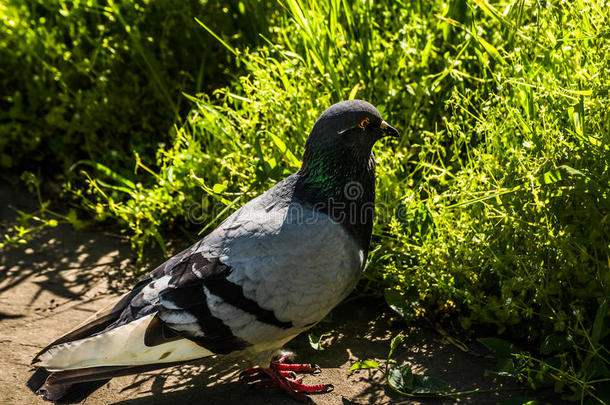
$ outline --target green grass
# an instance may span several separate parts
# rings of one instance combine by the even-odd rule
[[[49,0],[8,0],[0,4],[0,162],[0,168],[14,172],[44,168],[41,173],[48,178],[50,171],[66,171],[77,159],[95,159],[127,173],[132,166],[133,152],[154,156],[159,142],[171,140],[169,129],[174,122],[180,124],[191,106],[180,92],[210,91],[227,83],[234,66],[221,45],[202,30],[192,17],[208,16],[212,27],[222,33],[229,32],[236,43],[250,46],[259,42],[256,32],[265,32],[267,23],[263,5],[255,1],[242,1],[240,6],[227,6],[220,2],[201,2],[196,0],[174,1],[162,0],[153,2],[122,0],[104,2]],[[246,14],[258,17],[236,22]]]
[[[206,232],[237,207],[297,169],[306,136],[318,114],[335,101],[361,97],[376,104],[388,122],[401,130],[404,138],[377,146],[378,178],[378,216],[368,265],[358,292],[383,296],[408,320],[427,317],[480,337],[482,333],[503,337],[515,344],[496,350],[500,371],[537,387],[551,385],[566,398],[583,403],[590,399],[608,402],[609,363],[610,203],[610,116],[608,112],[610,81],[610,36],[607,6],[601,2],[453,1],[447,7],[443,2],[345,1],[315,1],[294,0],[268,5],[257,46],[244,47],[241,40],[212,27],[214,19],[196,15],[200,32],[218,45],[237,73],[229,76],[230,85],[202,93],[184,88],[181,102],[189,101],[192,108],[156,153],[121,154],[122,164],[130,161],[136,173],[124,172],[116,161],[90,158],[72,166],[66,190],[97,219],[112,219],[122,224],[139,255],[152,242],[165,249],[164,234],[181,229],[194,240],[202,229]],[[150,52],[144,42],[136,54]]]

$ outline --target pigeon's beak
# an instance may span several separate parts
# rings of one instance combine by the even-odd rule
[[[399,138],[401,136],[400,135],[399,131],[394,128],[387,123],[387,122],[383,120],[380,125],[380,127],[384,133],[384,136],[390,136],[395,138]]]

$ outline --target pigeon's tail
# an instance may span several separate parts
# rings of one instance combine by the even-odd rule
[[[27,386],[35,393],[42,396],[45,400],[53,402],[57,404],[73,404],[81,402],[96,390],[108,382],[111,378],[151,371],[158,369],[186,363],[187,361],[170,363],[152,364],[138,366],[111,366],[95,367],[71,370],[51,372],[44,368],[38,368],[28,381]]]
[[[208,350],[187,339],[182,338],[175,334],[168,336],[164,333],[163,325],[155,315],[151,314],[124,325],[75,340],[59,339],[60,343],[47,348],[35,358],[35,366],[39,367],[27,383],[30,389],[47,400],[60,404],[76,403],[81,401],[112,378],[168,367],[214,354]]]
[[[70,384],[47,384],[47,379],[54,374],[43,368],[38,368],[28,381],[27,386],[35,393],[42,396],[45,400],[54,402],[56,404],[73,404],[80,403],[96,390],[108,382],[111,379],[107,379]]]
[[[116,304],[99,312],[72,331],[56,340],[41,351],[32,362],[37,368],[27,384],[32,391],[57,404],[66,404],[80,402],[113,377],[128,375],[184,363],[189,360],[210,356],[212,352],[188,339],[183,338],[166,327],[157,314],[152,313],[123,322],[119,322],[120,316],[134,295],[141,291],[145,283],[141,282],[134,290],[126,295]]]
[[[35,393],[40,395],[45,399],[60,404],[71,404],[81,402],[96,390],[108,382],[111,376],[97,378],[93,380],[68,382],[54,381],[58,373],[50,371],[43,367],[38,367],[27,382],[27,386]],[[33,359],[32,363],[40,363],[40,357],[47,355],[49,351],[57,346],[96,335],[112,325],[118,319],[120,314],[125,308],[134,295],[141,291],[144,286],[144,282],[140,282],[131,293],[126,294],[115,304],[95,314],[73,330],[62,336],[40,351],[37,356]]]

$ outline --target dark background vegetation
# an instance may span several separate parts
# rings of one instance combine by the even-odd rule
[[[39,211],[21,214],[19,225],[5,231],[3,249],[26,242],[36,229],[66,221],[79,228],[100,220],[121,225],[140,261],[147,246],[166,250],[166,236],[178,232],[187,245],[239,206],[298,168],[306,134],[319,113],[334,102],[353,97],[370,100],[405,136],[398,142],[389,142],[377,149],[379,211],[372,252],[358,293],[382,296],[408,322],[426,319],[441,323],[468,338],[493,335],[502,339],[486,342],[498,360],[498,373],[513,376],[534,387],[551,386],[565,398],[584,403],[609,402],[610,354],[608,350],[610,271],[610,117],[608,107],[610,68],[608,6],[602,1],[408,1],[148,1],[5,1],[0,6],[0,165],[9,181],[21,178],[39,199]]]

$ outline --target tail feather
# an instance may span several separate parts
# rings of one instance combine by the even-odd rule
[[[91,320],[81,327],[79,327],[54,341],[41,350],[32,360],[32,365],[40,360],[40,356],[45,354],[47,352],[54,346],[65,343],[81,339],[95,334],[102,331],[116,319],[116,314],[110,313]]]
[[[75,404],[81,402],[99,388],[108,382],[110,378],[100,380],[80,382],[73,384],[47,384],[48,379],[55,374],[50,372],[43,368],[38,368],[30,378],[27,383],[28,388],[37,395],[41,395],[45,400],[53,402],[57,404]]]
[[[153,346],[146,345],[146,337],[150,325],[154,323],[155,315],[151,314],[138,319],[132,322],[90,337],[57,345],[40,355],[36,365],[54,371],[74,370],[110,366],[136,366],[160,363],[173,363],[179,361],[192,360],[213,355],[214,353],[188,339],[171,337],[164,343]]]
[[[62,371],[52,372],[45,382],[50,385],[67,384],[71,384],[94,381],[146,372],[168,367],[184,364],[189,360],[170,363],[152,364],[137,366],[106,366]]]
[[[91,394],[110,380],[113,375],[100,375],[96,378],[80,381],[76,379],[72,382],[65,383],[53,375],[57,374],[42,367],[38,367],[29,379],[27,383],[28,388],[36,394],[40,395],[46,400],[59,404],[73,404],[81,402]],[[49,350],[58,345],[83,339],[100,333],[117,320],[121,313],[127,306],[134,296],[151,280],[145,278],[137,284],[133,290],[121,297],[119,301],[103,309],[69,332],[54,341],[39,352],[33,359],[31,363],[40,363],[40,357],[48,354]],[[58,381],[52,384],[53,379]]]
[[[53,402],[57,404],[74,404],[82,401],[113,378],[145,372],[186,363],[186,361],[169,363],[159,364],[152,364],[140,366],[115,366],[97,367],[64,371],[50,372],[44,368],[38,368],[28,381],[27,386],[35,393],[42,396],[45,400]]]
[[[27,386],[32,392],[36,393],[45,383],[47,379],[50,375],[52,373],[43,368],[37,368],[35,372],[31,375],[27,382]]]
[[[97,313],[71,331],[60,337],[39,352],[32,361],[37,368],[26,384],[34,393],[42,395],[44,399],[59,404],[71,404],[80,402],[114,377],[129,375],[185,363],[190,360],[213,355],[211,351],[190,340],[166,331],[163,323],[158,320],[151,304],[135,313],[129,312],[133,300],[138,300],[138,295],[159,273],[163,274],[165,263],[140,281],[133,290],[124,295],[115,303]]]
[[[102,331],[118,319],[120,313],[124,310],[135,295],[140,292],[150,279],[144,278],[132,290],[121,297],[118,302],[114,303],[98,312],[86,320],[74,329],[60,337],[45,347],[36,355],[32,361],[33,364],[39,361],[41,355],[45,353],[51,348],[60,344],[82,339],[96,334]]]

